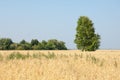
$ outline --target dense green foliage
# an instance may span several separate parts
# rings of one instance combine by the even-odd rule
[[[64,42],[63,41],[59,41],[55,39],[52,39],[47,41],[43,40],[44,41],[40,42],[36,39],[32,39],[30,43],[24,40],[23,40],[18,43],[13,42],[11,39],[7,38],[1,38],[0,41],[0,50],[67,50],[67,47],[66,47]]]
[[[0,50],[5,50],[5,49],[9,50],[10,49],[10,45],[13,44],[12,40],[8,38],[3,38],[1,39],[0,40]]]
[[[85,16],[81,16],[78,20],[77,24],[76,33],[76,37],[74,42],[76,43],[78,49],[81,49],[83,51],[94,51],[99,48],[100,44],[100,35],[96,34],[95,33],[95,29],[94,29],[92,21],[87,17]]]

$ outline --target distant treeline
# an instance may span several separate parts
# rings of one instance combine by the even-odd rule
[[[40,42],[36,39],[32,39],[31,42],[26,42],[28,41],[23,40],[18,43],[13,42],[10,38],[0,38],[0,50],[67,50],[67,47],[65,46],[65,42],[56,40],[57,39],[51,39],[47,41],[43,40]]]

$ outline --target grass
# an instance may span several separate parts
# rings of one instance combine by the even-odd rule
[[[105,60],[103,59],[102,59],[99,66],[101,66],[101,68],[104,64]]]
[[[120,51],[105,51],[87,52],[83,53],[79,51],[70,50],[66,51],[0,51],[0,80],[120,80],[120,75],[119,77],[120,71]]]
[[[52,52],[53,53],[48,52],[48,54],[42,54],[42,56],[48,59],[52,59],[56,57],[56,55]]]
[[[33,54],[32,57],[34,58],[41,59],[42,54]]]
[[[3,59],[3,56],[0,54],[0,61],[4,60]]]
[[[22,59],[23,60],[28,58],[32,58],[41,59],[41,57],[43,57],[47,59],[54,59],[56,56],[53,51],[52,53],[48,52],[48,54],[39,53],[38,55],[38,53],[34,53],[33,55],[28,54],[30,53],[24,54],[22,54],[18,52],[14,52],[10,54],[5,58],[8,60],[10,60],[19,59],[17,60]],[[2,54],[1,56],[0,54],[0,61],[3,57]]]
[[[117,69],[118,66],[118,64],[115,58],[114,63],[114,65]]]
[[[28,52],[27,55],[19,53],[20,52],[14,52],[10,54],[7,56],[8,61],[9,60],[18,59],[25,59],[31,57]]]
[[[96,64],[99,63],[99,59],[93,56],[91,58],[92,63]]]

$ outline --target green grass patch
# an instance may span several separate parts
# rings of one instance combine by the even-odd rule
[[[31,57],[29,53],[28,53],[25,55],[18,52],[14,52],[9,55],[7,57],[8,60],[19,59],[23,59],[30,58]]]
[[[56,57],[56,55],[52,52],[53,53],[48,52],[48,54],[43,54],[41,55],[47,59],[52,59]]]

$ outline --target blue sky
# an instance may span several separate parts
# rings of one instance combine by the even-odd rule
[[[30,41],[32,39],[38,39],[39,41],[43,40],[54,39],[62,40],[62,41],[66,42],[66,46],[70,49],[76,49],[76,45],[74,44],[74,40],[76,32],[75,30],[77,25],[77,21],[80,16],[87,16],[93,21],[96,32],[97,33],[101,35],[101,44],[100,48],[103,49],[120,49],[120,0],[73,0],[0,0],[0,37],[7,37],[12,39],[13,41],[18,42],[24,39],[28,41]]]

